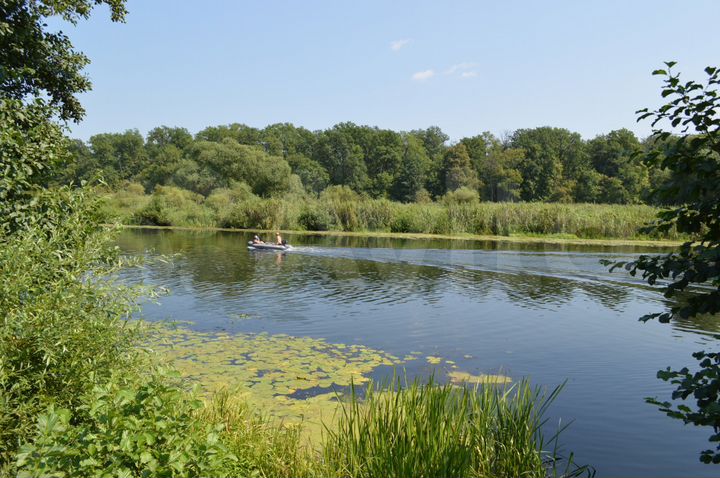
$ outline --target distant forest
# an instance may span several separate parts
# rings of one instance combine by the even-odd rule
[[[666,171],[644,165],[634,153],[651,149],[672,147],[672,139],[660,144],[651,138],[642,141],[627,129],[615,130],[590,140],[566,129],[550,127],[517,130],[502,139],[487,132],[448,145],[449,137],[438,127],[401,132],[343,122],[323,131],[311,131],[285,122],[259,129],[240,124],[208,127],[193,136],[186,129],[161,126],[150,131],[145,139],[137,130],[93,135],[88,142],[74,140],[71,149],[74,157],[59,179],[63,183],[102,180],[115,189],[128,181],[142,184],[148,193],[158,185],[172,185],[207,196],[214,190],[244,183],[259,197],[279,197],[291,193],[318,194],[329,186],[342,184],[365,196],[405,202],[425,202],[459,189],[474,191],[482,201],[527,201],[605,203],[654,203],[652,192],[658,190],[669,178]]]

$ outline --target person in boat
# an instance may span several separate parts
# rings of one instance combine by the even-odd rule
[[[281,236],[279,231],[276,231],[276,244],[279,245],[285,245],[285,244]]]
[[[261,240],[258,235],[255,235],[252,242],[254,243],[252,244],[264,244],[264,241]]]

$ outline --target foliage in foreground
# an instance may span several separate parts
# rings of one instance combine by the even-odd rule
[[[28,435],[36,415],[50,405],[73,408],[79,405],[79,398],[85,391],[106,379],[114,368],[132,367],[134,326],[124,321],[133,305],[133,293],[101,278],[115,269],[112,249],[108,247],[107,236],[88,220],[94,211],[80,192],[59,191],[35,197],[43,207],[43,221],[5,238],[0,249],[0,314],[3,318],[0,336],[0,466],[10,460],[20,440]]]
[[[633,275],[640,273],[650,285],[666,280],[665,297],[677,299],[670,310],[646,315],[641,320],[657,318],[662,322],[668,322],[674,317],[686,318],[698,315],[711,315],[720,313],[720,117],[717,112],[720,107],[720,68],[706,67],[707,80],[705,84],[693,81],[681,82],[679,74],[672,73],[673,62],[667,62],[668,70],[658,70],[653,73],[665,77],[662,95],[668,102],[655,111],[641,110],[639,119],[652,118],[654,127],[667,122],[668,129],[656,128],[653,135],[661,141],[671,137],[673,130],[680,129],[680,139],[669,150],[652,152],[643,158],[649,163],[656,163],[672,172],[671,179],[657,193],[661,199],[671,199],[683,206],[662,211],[657,222],[647,229],[651,232],[663,232],[673,228],[696,239],[683,244],[679,251],[662,256],[640,256],[638,260],[628,263],[617,263],[614,267],[624,266]],[[658,373],[658,378],[678,385],[672,396],[673,400],[685,400],[691,397],[696,401],[695,407],[649,398],[649,402],[656,405],[671,417],[683,420],[687,424],[712,427],[713,431],[708,440],[717,447],[702,451],[700,457],[701,462],[720,464],[720,353],[700,351],[692,354],[699,362],[699,369],[693,373],[686,367],[676,371],[669,368]]]
[[[141,379],[128,380],[116,377],[105,384],[95,386],[83,396],[81,404],[73,409],[51,407],[38,416],[34,440],[20,448],[16,463],[21,476],[170,476],[174,475],[197,476],[218,476],[232,457],[220,441],[219,434],[223,424],[203,423],[192,416],[203,404],[198,400],[191,400],[169,377],[162,374],[153,374]]]
[[[527,476],[532,477],[593,475],[592,468],[575,466],[571,457],[563,467],[556,449],[544,450],[544,445],[556,445],[557,435],[547,443],[542,436],[543,415],[559,391],[560,386],[547,395],[524,381],[510,388],[488,385],[479,388],[412,384],[379,391],[370,389],[364,400],[355,395],[342,406],[337,426],[329,426],[321,454],[302,444],[299,426],[286,427],[269,422],[225,390],[205,403],[183,388],[174,375],[155,368],[152,373],[129,379],[116,374],[107,384],[94,387],[82,397],[82,404],[73,410],[50,407],[38,416],[32,441],[23,445],[17,455],[18,476],[277,476],[400,477],[443,476],[454,477]]]
[[[343,404],[336,428],[328,428],[324,452],[325,461],[331,469],[343,476],[369,477],[386,476],[476,476],[480,477],[513,476],[542,477],[559,472],[557,449],[545,450],[553,441],[546,442],[541,428],[545,423],[543,415],[562,387],[558,387],[547,395],[524,380],[508,388],[492,385],[475,388],[470,387],[438,386],[431,382],[423,386],[416,381],[403,387],[399,380],[389,388],[376,390],[371,386],[361,402],[354,393],[351,402]],[[592,468],[573,466],[571,455],[562,475],[593,474]]]

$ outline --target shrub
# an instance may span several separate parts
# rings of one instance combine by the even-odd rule
[[[327,188],[320,194],[320,200],[325,203],[342,202],[357,202],[360,198],[359,194],[347,186],[341,185],[335,185]]]
[[[35,436],[32,441],[20,447],[16,464],[21,476],[220,476],[237,459],[220,442],[220,433],[224,428],[224,424],[198,420],[195,415],[202,406],[202,402],[186,394],[171,377],[158,371],[139,379],[129,380],[116,376],[106,384],[96,386],[82,397],[82,404],[73,411],[51,407],[37,419]]]
[[[21,439],[28,436],[36,415],[50,404],[71,409],[77,406],[84,392],[106,379],[113,368],[132,369],[132,348],[137,330],[123,321],[134,308],[134,298],[131,292],[101,278],[117,269],[116,251],[109,246],[111,237],[94,222],[97,203],[87,199],[83,190],[73,191],[63,190],[42,192],[37,198],[43,212],[37,223],[0,240],[0,313],[5,321],[0,330],[0,400],[2,415],[0,422],[0,469],[8,464]]]
[[[479,195],[477,191],[466,187],[462,187],[447,193],[442,197],[442,202],[446,205],[469,204],[479,203]]]
[[[284,221],[284,205],[283,201],[276,199],[263,200],[259,199],[240,202],[233,207],[225,217],[221,218],[221,227],[248,229],[263,229],[268,230],[282,228]]]
[[[330,214],[324,208],[317,206],[313,207],[306,205],[304,209],[300,213],[297,220],[298,224],[304,229],[310,231],[326,231],[330,229],[332,222]]]
[[[377,200],[364,200],[356,203],[356,207],[358,219],[358,226],[363,230],[385,231],[390,229],[391,223],[396,209],[395,204],[385,199]]]
[[[422,188],[416,192],[415,197],[415,202],[419,204],[425,204],[430,203],[432,202],[432,198],[430,194],[425,188]]]
[[[157,186],[147,205],[134,214],[133,220],[140,225],[171,226],[212,226],[215,222],[214,215],[210,209],[203,207],[204,197],[193,192],[170,186]]]

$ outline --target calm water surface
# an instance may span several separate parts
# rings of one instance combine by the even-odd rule
[[[236,233],[127,230],[119,237],[120,248],[132,254],[175,254],[170,263],[154,263],[143,270],[130,273],[129,280],[165,286],[172,292],[157,304],[145,304],[143,314],[149,320],[172,319],[194,321],[193,328],[204,331],[267,332],[327,339],[331,342],[366,345],[400,356],[416,351],[449,359],[470,373],[501,373],[517,378],[528,375],[534,383],[553,387],[567,379],[567,386],[550,411],[551,423],[574,421],[561,438],[566,449],[574,451],[578,462],[595,465],[599,476],[717,476],[718,468],[698,463],[698,451],[707,447],[708,430],[691,428],[664,416],[642,399],[648,396],[668,397],[673,387],[655,378],[656,371],[667,366],[692,366],[691,352],[718,345],[711,335],[720,331],[720,321],[689,322],[669,324],[639,323],[637,317],[667,306],[660,292],[621,272],[610,274],[598,261],[602,258],[633,258],[641,250],[470,242],[297,236],[287,237],[298,248],[291,253],[249,252],[245,246],[251,235]],[[419,360],[406,364],[411,375],[429,375],[435,367]]]

